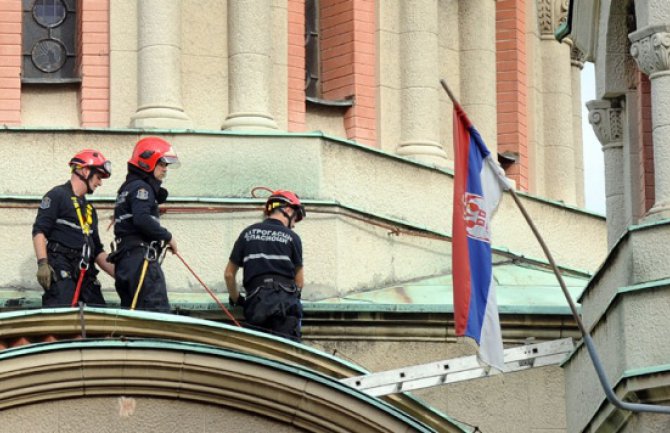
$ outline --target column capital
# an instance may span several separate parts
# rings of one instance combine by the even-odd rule
[[[646,28],[632,33],[628,36],[632,44],[630,49],[630,53],[637,63],[640,70],[650,76],[655,73],[666,71],[670,70],[670,27],[662,26]]]
[[[567,20],[568,8],[568,0],[537,0],[537,10],[540,33],[543,39],[550,39],[555,40],[554,33],[556,29],[564,22]]]
[[[570,55],[571,61],[571,65],[580,69],[581,70],[583,69],[586,56],[585,55],[582,51],[573,44],[571,47]]]
[[[585,104],[589,111],[588,119],[594,130],[596,136],[603,146],[604,149],[623,145],[623,109],[615,105],[613,100],[591,100]]]

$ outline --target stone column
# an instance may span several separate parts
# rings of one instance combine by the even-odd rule
[[[582,132],[582,110],[581,87],[581,73],[584,66],[584,54],[577,48],[573,46],[571,50],[571,78],[572,100],[572,124],[575,172],[574,171],[575,180],[576,204],[581,207],[585,206],[584,187],[583,141]]]
[[[545,181],[544,192],[548,198],[562,201],[568,204],[576,204],[575,165],[575,151],[573,143],[573,114],[572,107],[573,101],[571,80],[570,47],[566,44],[561,44],[555,39],[554,32],[566,14],[562,3],[551,0],[538,0],[538,14],[540,33],[540,48],[541,54],[543,105],[544,177]]]
[[[277,129],[278,127],[271,113],[272,63],[272,43],[273,33],[272,10],[272,0],[228,0],[229,105],[229,113],[221,129],[238,130],[258,130]]]
[[[622,235],[626,228],[626,217],[624,195],[624,179],[623,128],[622,109],[609,100],[593,100],[586,104],[589,111],[589,121],[592,126],[597,137],[603,146],[605,173],[606,213],[608,233],[608,246],[610,250],[618,238]]]
[[[495,0],[459,0],[459,9],[460,75],[460,103],[482,136],[487,146],[494,156],[497,152],[497,95],[496,86],[497,82],[496,67],[496,7]]]
[[[652,116],[652,133],[654,160],[654,173],[655,203],[649,211],[647,218],[655,219],[670,218],[670,26],[651,26],[629,34],[629,38],[632,43],[631,54],[642,71],[649,76],[651,84]]]
[[[138,4],[138,110],[131,118],[131,126],[139,128],[191,128],[191,120],[184,112],[182,104],[181,83],[181,0],[140,0]]]
[[[405,0],[399,4],[401,11],[400,35],[401,69],[401,129],[400,142],[396,150],[398,154],[425,162],[440,165],[447,165],[447,156],[439,141],[440,122],[439,115],[439,96],[438,92],[439,80],[438,12],[437,0]]]

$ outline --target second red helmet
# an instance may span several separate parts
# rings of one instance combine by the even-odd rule
[[[296,222],[300,221],[307,215],[304,207],[301,203],[299,197],[293,192],[286,190],[275,190],[268,198],[265,205],[265,212],[267,216],[275,209],[283,207],[293,207],[296,211]]]
[[[132,156],[128,162],[142,170],[149,173],[153,172],[157,163],[162,162],[178,166],[179,162],[177,155],[170,143],[163,139],[158,137],[146,137],[141,139],[136,144]]]
[[[68,164],[73,170],[87,167],[96,170],[102,178],[109,178],[111,175],[111,161],[107,160],[101,152],[93,149],[84,149],[73,156]]]

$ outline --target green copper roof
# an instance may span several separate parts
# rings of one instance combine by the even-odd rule
[[[341,296],[315,300],[304,300],[305,311],[324,311],[381,312],[395,311],[400,312],[453,312],[453,288],[451,275],[441,275],[391,286],[367,290],[362,289]],[[552,271],[536,263],[510,259],[506,257],[496,256],[494,268],[494,277],[496,281],[498,306],[501,314],[542,314],[571,315],[569,307]],[[205,291],[181,292],[170,290],[170,302],[176,310],[220,312],[219,307]],[[41,308],[41,290],[6,288],[0,290],[0,309]],[[574,299],[578,299],[588,282],[590,275],[579,272],[563,270],[563,276],[569,291]],[[117,307],[116,297],[107,295],[109,307]],[[225,292],[216,294],[223,303],[227,300]]]
[[[341,309],[357,311],[381,310],[408,311],[453,312],[453,287],[451,275],[444,275],[413,282],[400,286],[395,286],[349,294],[343,297],[326,299],[317,303],[306,303],[306,309],[332,310]],[[569,307],[552,271],[534,266],[504,262],[494,266],[494,277],[496,281],[498,306],[501,314],[570,314]],[[573,299],[580,295],[588,281],[588,276],[575,274],[577,275],[564,275],[564,279]]]
[[[370,290],[363,290],[347,294],[343,296],[304,302],[305,311],[369,311],[444,312],[453,313],[453,288],[451,275],[442,275],[398,285]],[[548,314],[569,315],[570,311],[567,303],[553,273],[549,269],[523,264],[504,263],[494,266],[494,276],[496,280],[498,306],[501,314]],[[180,310],[203,311],[219,311],[219,308],[209,295],[203,292],[180,292],[170,291],[170,300],[173,308]],[[36,290],[8,289],[0,289],[0,308],[8,309],[21,308],[41,308],[41,294]],[[576,274],[563,276],[573,299],[577,299],[588,283],[588,276]],[[108,295],[110,307],[119,306]],[[222,294],[217,294],[222,302],[226,300]]]

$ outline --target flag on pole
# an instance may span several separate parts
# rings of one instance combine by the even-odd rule
[[[479,357],[485,363],[502,371],[504,366],[502,341],[492,264],[490,220],[502,196],[502,181],[506,182],[501,174],[502,169],[494,162],[488,149],[459,104],[454,101],[454,118],[453,122],[455,161],[454,192],[453,201],[452,264],[455,330],[457,336],[467,336],[473,338],[479,346]]]

